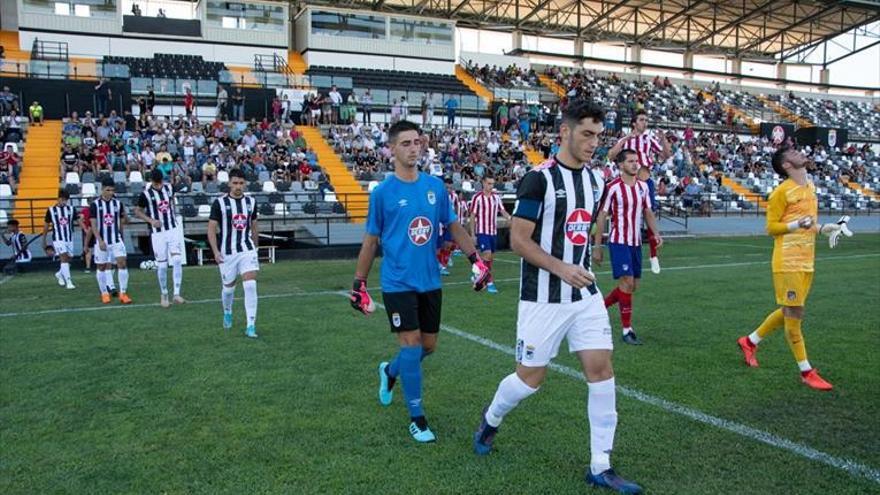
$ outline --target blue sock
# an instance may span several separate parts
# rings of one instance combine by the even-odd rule
[[[409,412],[412,418],[425,416],[422,410],[422,380],[420,360],[421,360],[422,350],[421,346],[410,346],[408,347],[402,347],[398,356],[400,375],[402,381],[404,394]]]
[[[400,373],[400,354],[398,353],[390,363],[386,370],[389,377],[392,378],[397,378]],[[422,347],[420,360],[424,360],[425,358],[433,353],[433,351],[428,351],[423,348]]]

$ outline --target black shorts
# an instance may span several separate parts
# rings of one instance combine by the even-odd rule
[[[442,298],[442,290],[437,290],[421,293],[413,291],[388,293],[382,292],[383,299],[392,332],[396,333],[406,331],[419,330],[424,333],[437,334],[440,329]]]

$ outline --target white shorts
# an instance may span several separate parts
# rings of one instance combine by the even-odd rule
[[[56,255],[60,255],[65,254],[73,256],[73,243],[68,241],[53,241],[52,245]]]
[[[310,111],[310,112],[313,117],[319,117],[321,113],[321,111],[319,110],[314,110],[314,109]]]
[[[168,261],[170,255],[173,253],[181,254],[182,252],[178,236],[176,230],[164,230],[166,231],[155,232],[151,234],[151,240],[154,258],[158,262],[164,262]]]
[[[557,354],[563,338],[567,338],[570,352],[576,352],[584,350],[613,350],[611,324],[601,293],[597,294],[578,302],[557,304],[520,301],[518,307],[516,361],[524,366],[531,367],[545,367]]]
[[[100,264],[114,263],[117,258],[122,258],[126,257],[126,250],[124,242],[119,242],[106,245],[107,249],[102,251],[100,248],[100,244],[96,244],[94,250],[94,259],[95,263]]]
[[[224,261],[218,265],[220,270],[222,283],[225,285],[229,285],[235,282],[237,276],[250,272],[259,271],[259,264],[257,250],[255,250],[229,255],[223,255]]]

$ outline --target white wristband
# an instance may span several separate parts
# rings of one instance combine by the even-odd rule
[[[792,221],[787,224],[789,232],[793,232],[799,229],[800,227],[799,222],[797,221]]]

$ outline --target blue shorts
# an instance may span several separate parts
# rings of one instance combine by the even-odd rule
[[[483,234],[477,234],[476,238],[478,250],[481,252],[496,252],[496,242],[497,236],[493,235]]]
[[[450,230],[444,224],[442,234],[438,236],[437,241],[437,249],[442,248],[446,242],[452,242],[453,240]]]
[[[608,245],[612,266],[613,278],[618,279],[624,276],[631,276],[638,279],[641,275],[642,254],[641,250],[641,246],[631,246],[623,244],[609,243]]]

